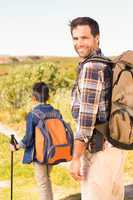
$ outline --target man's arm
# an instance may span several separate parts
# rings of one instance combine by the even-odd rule
[[[79,112],[78,125],[75,143],[74,146],[74,152],[73,159],[71,167],[71,173],[73,177],[77,180],[82,180],[84,177],[80,175],[80,157],[84,154],[87,144],[89,141],[93,133],[94,127],[96,121],[96,117],[98,110],[99,101],[102,88],[102,82],[101,71],[99,74],[99,71],[95,65],[94,63],[87,63],[84,67],[83,72],[80,83],[80,108]]]
[[[102,80],[103,72],[98,69],[97,63],[86,63],[84,66],[83,72],[80,83],[80,107],[79,112],[78,125],[76,137],[77,138],[81,139],[86,137],[91,138],[92,136],[96,121],[96,115],[97,115],[100,98],[101,93],[102,89]]]

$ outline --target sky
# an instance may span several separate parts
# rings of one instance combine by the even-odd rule
[[[14,56],[27,55],[62,56],[76,56],[73,46],[70,31],[69,22],[74,18],[84,16],[88,16],[95,19],[99,23],[100,27],[100,46],[102,50],[106,56],[110,56],[117,55],[128,49],[133,50],[133,0],[74,0],[0,0],[0,55],[7,55]]]

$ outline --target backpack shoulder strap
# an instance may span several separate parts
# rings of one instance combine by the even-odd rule
[[[112,69],[114,64],[112,60],[107,57],[101,56],[94,56],[90,58],[86,58],[81,64],[83,65],[87,63],[88,62],[99,62],[107,64],[109,64]]]
[[[62,117],[59,111],[55,109],[54,110],[49,112],[45,112],[45,113],[38,109],[36,109],[31,112],[36,115],[40,120],[50,119],[53,118],[57,118],[61,119]]]
[[[46,116],[44,115],[46,114],[41,111],[36,109],[35,108],[32,112],[35,116],[41,120],[45,119]]]

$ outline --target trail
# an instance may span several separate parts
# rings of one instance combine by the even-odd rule
[[[67,189],[60,187],[55,186],[54,188],[55,200],[81,200],[80,196],[79,191],[73,189],[69,189],[69,191],[68,193],[68,189]],[[14,135],[18,142],[21,139],[19,138],[17,133],[13,130],[5,125],[4,126],[1,122],[0,124],[0,134],[2,134],[8,137],[11,137],[12,133]],[[133,200],[133,183],[130,184],[126,185],[125,186],[125,198],[126,196],[125,200]],[[0,179],[0,191],[3,187],[4,188],[10,187],[10,181],[1,181]],[[59,165],[67,168],[69,168],[70,163],[62,163]]]
[[[10,187],[10,181],[0,181],[0,189],[6,188]]]
[[[0,123],[0,134],[4,135],[10,138],[12,134],[13,135],[14,135],[18,142],[20,140],[16,132],[10,128],[5,125],[4,125]],[[0,189],[6,188],[10,187],[10,181],[6,180],[8,181],[4,181],[0,180]]]
[[[17,133],[13,130],[5,125],[4,126],[1,122],[0,124],[0,134],[2,134],[8,137],[11,137],[11,135],[14,135],[18,142],[20,139],[21,138],[19,138]]]

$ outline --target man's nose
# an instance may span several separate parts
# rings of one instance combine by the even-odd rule
[[[83,41],[80,37],[77,41],[77,45],[80,46],[84,45],[83,44]]]

